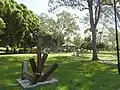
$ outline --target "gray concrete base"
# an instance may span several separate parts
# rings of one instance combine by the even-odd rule
[[[54,78],[51,79],[51,80],[43,82],[37,82],[36,84],[32,85],[30,85],[30,81],[26,79],[25,80],[17,79],[17,81],[22,87],[24,89],[34,88],[34,87],[46,85],[56,83],[58,82],[58,80]]]

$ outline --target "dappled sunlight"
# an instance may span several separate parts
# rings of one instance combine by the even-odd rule
[[[59,53],[57,54],[49,54],[49,57],[53,57],[60,56],[72,56],[72,53]]]
[[[91,59],[87,56],[80,56],[82,57],[73,56],[69,55],[71,56],[65,56],[62,54],[57,56],[48,57],[47,63],[51,63],[56,62],[62,64],[74,62],[80,61],[86,59],[84,60],[89,60]]]
[[[114,68],[115,69],[110,70],[114,73],[117,73],[118,71],[118,70]]]
[[[68,87],[69,86],[64,85],[66,86],[59,86],[55,89],[58,90],[69,90]]]

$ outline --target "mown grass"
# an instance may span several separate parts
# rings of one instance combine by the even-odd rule
[[[49,54],[49,56],[46,63],[46,69],[47,69],[55,62],[57,62],[59,65],[58,69],[54,72],[53,76],[58,79],[60,80],[58,84],[54,85],[50,85],[38,87],[33,90],[118,90],[120,87],[120,75],[117,74],[117,67],[114,63],[112,64],[101,63],[96,61],[91,61],[91,54],[84,54],[78,57],[74,56],[71,56],[71,54]],[[33,57],[36,58],[36,55],[34,54],[29,54],[25,55],[21,54],[23,55],[1,55],[0,58],[0,90],[22,90],[22,88],[17,84],[16,79],[20,77],[21,73],[21,61],[28,60],[28,59]],[[113,60],[116,64],[116,58],[115,53],[103,53],[103,52],[99,54],[99,58],[102,60],[107,60],[105,61]]]

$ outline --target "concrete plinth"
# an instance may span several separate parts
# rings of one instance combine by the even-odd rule
[[[17,82],[21,85],[24,90],[31,88],[38,87],[36,86],[41,86],[51,84],[57,83],[59,81],[57,79],[53,78],[51,80],[43,82],[37,82],[36,84],[32,85],[30,85],[30,81],[26,79],[25,80],[17,79]]]

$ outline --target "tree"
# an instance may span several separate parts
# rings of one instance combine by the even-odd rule
[[[8,45],[12,47],[20,47],[22,42],[23,44],[24,42],[24,40],[23,39],[26,32],[29,32],[30,35],[29,36],[31,36],[31,34],[35,31],[39,32],[40,30],[40,21],[38,17],[33,12],[29,10],[27,10],[27,7],[23,4],[17,4],[17,2],[13,0],[0,0],[0,5],[1,3],[0,10],[0,16],[3,20],[5,23],[4,34],[3,33],[0,37],[1,37],[1,44],[2,42],[4,46],[7,46]],[[28,44],[28,46],[30,45],[31,47],[31,44]],[[29,42],[31,41],[29,40],[28,40]]]
[[[72,34],[73,35],[75,31],[76,30],[78,29],[78,26],[75,20],[75,19],[72,14],[64,11],[62,12],[57,14],[56,16],[56,20],[53,20],[53,18],[50,18],[48,15],[44,14],[44,13],[39,16],[39,17],[41,21],[41,25],[40,29],[45,32],[45,33],[50,35],[51,36],[53,37],[56,42],[56,47],[57,45],[56,49],[59,49],[60,47],[63,43],[64,43],[65,37],[68,41]],[[55,50],[57,51],[59,50]]]
[[[40,23],[40,29],[43,33],[44,31],[43,40],[43,48],[45,48],[46,49],[55,47],[57,45],[56,40],[56,21],[52,19],[54,18],[49,17],[47,14],[43,13],[39,16],[41,22]]]
[[[56,32],[56,21],[52,19],[54,18],[49,17],[47,14],[43,13],[39,16],[41,22],[40,23],[40,28],[42,31],[48,35],[48,34],[54,37],[54,33]]]
[[[73,15],[68,12],[64,11],[56,15],[57,20],[56,23],[56,32],[57,44],[57,48],[59,48],[60,47],[62,43],[59,42],[62,41],[66,38],[66,42],[69,42],[71,36],[75,34],[75,32],[78,28],[77,21],[76,23],[75,18],[76,17],[72,16]]]

